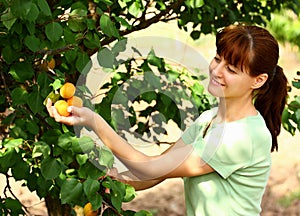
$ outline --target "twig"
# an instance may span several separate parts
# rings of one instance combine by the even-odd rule
[[[36,54],[49,55],[53,55],[60,54],[62,52],[70,50],[75,48],[75,45],[74,44],[71,44],[67,45],[67,46],[52,50],[40,50],[36,52]]]
[[[16,200],[21,204],[25,211],[29,214],[29,210],[28,212],[26,205],[25,207],[20,200],[16,197],[11,188],[9,180],[10,177],[7,173],[6,176],[6,185],[4,189],[5,196],[7,199],[6,190],[8,190],[15,200]]]

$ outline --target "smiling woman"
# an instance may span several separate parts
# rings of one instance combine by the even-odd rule
[[[121,180],[133,185],[136,189],[145,189],[153,186],[168,178],[183,177],[185,186],[186,212],[188,216],[198,215],[243,216],[259,216],[261,211],[260,203],[265,190],[271,167],[271,151],[277,148],[277,137],[280,131],[280,121],[287,94],[287,81],[281,67],[277,66],[278,56],[278,44],[272,35],[264,29],[256,26],[236,25],[224,28],[218,33],[216,42],[217,52],[209,67],[210,73],[209,92],[220,99],[218,106],[201,114],[199,118],[185,131],[180,139],[167,150],[160,155],[148,156],[136,150],[117,134],[105,121],[100,115],[87,108],[69,107],[70,116],[66,117],[60,115],[49,100],[47,104],[48,113],[57,121],[70,125],[84,125],[93,130],[102,141],[130,170],[126,173],[120,173],[115,176]],[[275,89],[277,97],[273,97]]]

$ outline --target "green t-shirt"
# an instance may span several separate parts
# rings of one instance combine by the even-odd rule
[[[184,178],[186,208],[187,216],[256,216],[260,215],[261,210],[260,206],[263,194],[265,190],[270,171],[271,163],[271,155],[270,153],[272,141],[271,135],[261,115],[247,117],[233,122],[211,125],[203,139],[203,132],[211,120],[216,114],[217,109],[215,108],[205,112],[196,120],[194,124],[185,131],[182,138],[185,143],[193,145],[194,149],[201,158],[215,170],[215,172],[204,175],[194,177]]]

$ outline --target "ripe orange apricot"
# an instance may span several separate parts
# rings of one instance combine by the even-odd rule
[[[72,97],[67,100],[68,106],[82,107],[83,106],[83,102],[81,98],[77,96],[74,96]]]
[[[68,99],[72,97],[73,96],[74,96],[76,89],[76,87],[71,83],[68,82],[64,84],[60,89],[60,94],[64,99]]]
[[[68,116],[71,114],[67,111],[68,105],[68,103],[64,100],[59,100],[55,102],[54,106],[57,110],[58,113],[62,116]]]
[[[98,215],[98,211],[96,210],[95,212],[92,208],[92,204],[90,202],[88,203],[84,206],[84,215],[87,216],[97,216]]]

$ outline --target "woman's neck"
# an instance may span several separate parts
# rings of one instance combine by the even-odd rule
[[[245,100],[237,99],[238,100],[232,99],[221,98],[219,102],[217,116],[216,114],[215,121],[216,123],[227,122],[235,121],[243,118],[249,116],[253,116],[257,115],[257,111],[252,102],[252,98],[250,101],[249,99]]]

